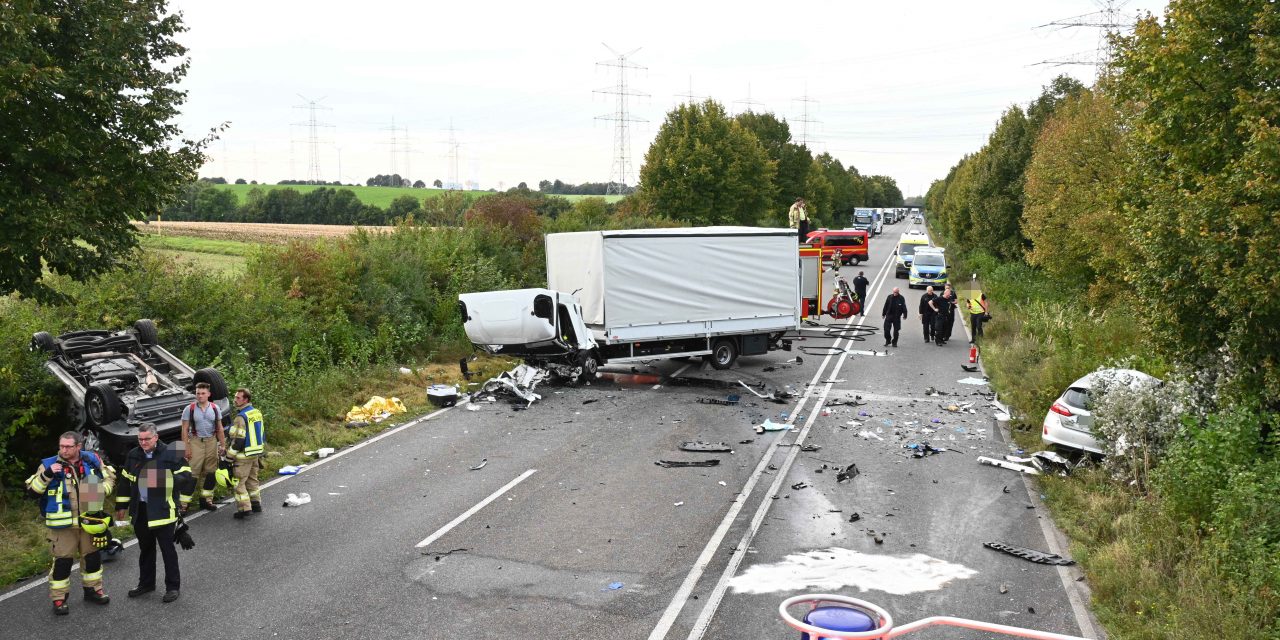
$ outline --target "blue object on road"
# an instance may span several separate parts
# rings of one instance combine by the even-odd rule
[[[858,632],[875,630],[877,626],[874,620],[867,614],[859,610],[843,606],[829,606],[816,607],[806,615],[803,621],[807,624],[827,630],[847,632]],[[806,633],[802,633],[801,640],[809,640],[810,636]]]
[[[613,582],[606,586],[606,590],[618,590],[624,587],[624,583],[620,582]]]

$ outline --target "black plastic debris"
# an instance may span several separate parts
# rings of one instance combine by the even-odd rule
[[[1049,554],[1036,550],[993,542],[984,542],[983,546],[1034,562],[1042,564],[1053,565],[1067,566],[1075,564],[1074,560],[1067,559],[1055,554]]]
[[[820,451],[822,447],[818,445],[807,444],[802,446],[800,450],[803,452],[815,452]]]
[[[732,450],[728,444],[724,443],[710,443],[698,441],[689,441],[680,443],[679,449],[683,451],[696,452],[731,452]]]
[[[791,485],[791,489],[796,490],[801,490],[811,486],[804,482],[799,482]]]
[[[582,404],[585,405],[597,402],[599,401],[599,398],[595,398],[591,399],[583,400]]]
[[[684,386],[714,388],[724,389],[736,386],[732,383],[714,379],[684,376],[674,376],[663,379],[663,383],[672,386]],[[763,383],[759,386],[763,387]]]
[[[484,468],[487,464],[487,458],[483,460],[477,465],[469,468],[469,470],[475,471]]]
[[[861,473],[855,464],[851,464],[838,472],[837,477],[838,483],[842,483],[852,479]]]
[[[849,522],[856,522],[860,520],[861,518],[860,514],[856,512],[855,512],[851,514],[849,518]]]
[[[961,367],[964,371],[968,372],[973,373],[978,371],[978,365],[970,365],[962,364]]]
[[[711,397],[704,397],[697,400],[698,403],[705,404],[727,406],[737,406],[740,400],[740,396],[735,394],[731,394],[723,399]]]
[[[683,461],[661,460],[655,462],[656,465],[666,468],[704,467],[713,467],[718,465],[720,461],[717,459],[710,459],[699,461]]]
[[[903,448],[908,450],[911,454],[911,458],[921,458],[942,453],[952,449],[933,447],[928,441],[917,443],[911,442],[903,445]]]
[[[754,443],[754,439],[747,439],[739,441],[739,444],[750,444]]]

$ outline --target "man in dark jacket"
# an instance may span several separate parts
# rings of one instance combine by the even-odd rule
[[[949,283],[945,285],[943,292],[939,296],[947,301],[947,311],[945,315],[945,329],[942,338],[944,342],[949,341],[953,331],[955,319],[955,313],[958,307],[958,296]]]
[[[155,590],[157,544],[164,561],[166,590],[162,600],[167,603],[178,599],[180,592],[180,573],[177,554],[174,544],[175,526],[178,520],[177,504],[187,504],[195,482],[180,446],[172,448],[159,441],[156,425],[143,422],[138,431],[139,447],[132,450],[125,459],[117,489],[117,520],[123,520],[126,509],[131,517],[140,552],[140,573],[137,586],[127,593],[132,598]]]
[[[934,343],[940,347],[946,344],[947,321],[951,314],[951,309],[950,302],[944,295],[938,295],[933,299],[932,304],[935,310],[934,325]]]
[[[934,339],[935,334],[934,330],[935,314],[933,302],[937,296],[932,286],[928,286],[924,295],[921,297],[918,309],[918,313],[922,321],[925,342],[928,343]]]
[[[854,288],[859,300],[860,308],[859,316],[864,316],[867,299],[867,289],[869,285],[869,281],[865,276],[863,271],[860,271],[853,281]]]
[[[882,313],[884,320],[885,346],[896,346],[901,328],[901,320],[908,317],[907,304],[898,287],[894,287],[892,292],[887,298]]]

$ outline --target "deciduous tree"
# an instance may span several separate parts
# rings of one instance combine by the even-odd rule
[[[0,113],[3,120],[0,157],[0,291],[45,298],[57,297],[41,280],[44,269],[83,280],[108,270],[137,245],[131,222],[160,212],[193,176],[201,161],[203,143],[183,140],[174,119],[187,95],[175,87],[187,72],[186,49],[174,39],[185,30],[179,14],[169,14],[164,0],[145,0],[123,3],[113,0],[16,0],[0,3]]]

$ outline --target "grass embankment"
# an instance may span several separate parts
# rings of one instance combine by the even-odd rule
[[[1142,493],[1100,469],[1080,470],[1068,478],[1042,477],[1037,479],[1055,521],[1070,538],[1070,552],[1084,570],[1093,593],[1093,609],[1112,638],[1142,640],[1177,637],[1238,639],[1279,638],[1276,620],[1280,613],[1280,573],[1273,550],[1280,526],[1274,503],[1280,474],[1262,465],[1250,466],[1257,455],[1257,419],[1237,431],[1205,429],[1185,435],[1181,456],[1172,455],[1161,462],[1153,490]],[[1064,289],[1024,264],[1000,264],[988,258],[955,255],[954,273],[981,273],[994,320],[985,326],[982,356],[994,387],[1014,412],[1013,437],[1025,450],[1042,450],[1041,424],[1048,407],[1073,380],[1101,366],[1114,366],[1117,362],[1164,377],[1168,366],[1151,354],[1148,335],[1119,302],[1108,311],[1085,312],[1079,293]],[[1222,443],[1235,435],[1240,432],[1243,452],[1229,457]],[[1203,496],[1204,508],[1198,510],[1179,505],[1188,495]],[[1199,447],[1197,437],[1218,447]]]
[[[350,189],[362,203],[376,206],[386,209],[396,198],[406,195],[421,199],[437,197],[450,191],[441,189],[427,188],[352,186],[322,185],[270,185],[266,184],[250,185],[225,184],[213,186],[235,193],[240,203],[246,202],[248,193],[255,188],[265,191],[277,189],[293,189],[304,194],[319,188]],[[552,195],[572,202],[591,197],[600,197],[611,203],[618,202],[626,197],[618,195],[603,196],[569,195]],[[486,191],[462,191],[469,203],[491,193]]]
[[[280,410],[261,404],[268,426],[268,455],[261,478],[265,482],[275,476],[282,466],[306,464],[316,459],[303,453],[325,447],[342,448],[430,411],[424,388],[433,383],[458,384],[467,389],[456,365],[427,364],[406,375],[399,372],[399,368],[377,367],[358,372],[334,370],[309,380],[308,401]],[[45,540],[46,529],[42,523],[35,500],[7,501],[0,493],[0,587],[48,572],[51,560]],[[385,422],[358,429],[345,429],[343,417],[352,406],[361,405],[374,395],[400,398],[407,408],[406,413],[393,416]],[[510,368],[512,363],[504,359],[484,358],[470,364],[474,380],[484,380]],[[114,531],[119,538],[131,537],[131,530]],[[32,460],[29,465],[34,471],[38,461]],[[228,493],[218,489],[219,498]]]
[[[163,236],[150,233],[145,233],[140,236],[140,244],[145,250],[184,261],[199,269],[220,274],[234,274],[244,271],[247,257],[253,249],[254,243],[179,236]]]

